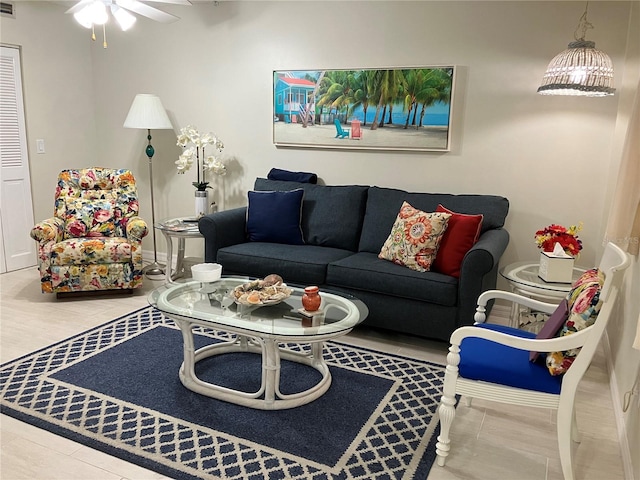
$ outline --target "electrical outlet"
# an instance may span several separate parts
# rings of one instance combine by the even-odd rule
[[[45,152],[45,144],[44,139],[37,139],[36,142],[36,150],[38,154],[44,154]]]

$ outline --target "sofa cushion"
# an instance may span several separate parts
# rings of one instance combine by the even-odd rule
[[[354,290],[361,290],[403,298],[407,298],[450,307],[457,304],[458,283],[455,278],[435,272],[418,272],[378,258],[376,254],[362,252],[331,262],[328,267],[327,274],[327,283],[333,286]]]
[[[247,225],[247,232],[249,240],[253,242],[269,242],[296,245],[304,244],[300,223],[302,203],[304,192],[301,188],[286,192],[278,191],[248,191]]]
[[[280,275],[286,283],[306,285],[324,285],[326,281],[327,264],[353,254],[352,252],[339,249],[309,245],[289,245],[259,242],[248,242],[218,249],[217,262],[223,266],[223,274],[240,274],[260,278],[273,273]]]
[[[468,194],[464,195],[419,193],[409,193],[402,190],[377,187],[371,187],[368,192],[359,250],[374,253],[379,252],[387,237],[402,203],[406,201],[416,208],[428,212],[435,212],[439,203],[456,212],[471,215],[483,214],[483,220],[481,234],[491,229],[503,227],[509,207],[509,201],[504,197],[489,195],[478,195]]]
[[[331,186],[285,181],[275,181],[262,178],[257,178],[253,189],[260,191],[264,190],[287,191],[302,187],[305,193],[303,201],[302,216],[302,227],[304,239],[307,244],[349,250],[353,252],[357,251],[364,214],[368,186]],[[392,220],[388,226],[385,238],[388,234],[393,222]],[[394,216],[400,208],[399,203]],[[380,250],[381,243],[376,253]]]
[[[437,253],[439,245],[444,234],[451,214],[445,213],[429,213],[419,210],[404,202],[392,227],[391,231],[378,256],[382,259],[391,261],[399,265],[421,272],[429,271]]]
[[[480,235],[483,218],[482,214],[474,215],[460,214],[450,210],[443,205],[439,204],[435,212],[444,212],[452,215],[448,222],[447,227],[442,239],[432,268],[436,271],[459,278],[460,274],[460,268],[465,255],[477,241]]]

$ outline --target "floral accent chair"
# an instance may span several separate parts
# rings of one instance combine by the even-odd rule
[[[95,167],[79,170],[64,170],[59,174],[55,197],[54,216],[35,225],[31,231],[31,237],[38,242],[38,258],[42,292],[53,293],[105,290],[131,290],[142,286],[142,238],[148,234],[147,224],[138,215],[139,207],[134,176],[129,170]]]

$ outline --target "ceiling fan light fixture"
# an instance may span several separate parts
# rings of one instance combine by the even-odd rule
[[[96,41],[95,26],[102,26],[103,34],[103,47],[107,49],[106,34],[106,24],[109,20],[110,13],[124,32],[133,26],[137,19],[136,14],[158,22],[169,23],[179,20],[177,16],[163,11],[155,7],[148,5],[146,0],[77,0],[77,3],[64,13],[73,14],[76,21],[86,28],[92,30],[91,40]],[[191,5],[191,0],[148,0],[154,3],[167,3],[179,5]]]
[[[99,0],[95,0],[84,6],[81,10],[74,14],[76,21],[86,28],[90,28],[94,25],[104,25],[108,20],[108,15],[105,4]]]
[[[105,24],[108,20],[108,14],[106,9],[106,5],[100,0],[96,0],[87,7],[91,9],[92,22],[96,25],[101,25]]]
[[[134,25],[136,21],[136,17],[130,13],[115,4],[111,4],[111,10],[112,14],[120,27],[122,31],[126,31]]]
[[[92,13],[89,5],[87,5],[83,8],[77,12],[73,15],[76,21],[81,25],[86,28],[91,28],[93,24],[92,17]]]

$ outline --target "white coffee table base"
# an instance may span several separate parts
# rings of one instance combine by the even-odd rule
[[[314,338],[309,354],[300,353],[279,349],[278,342],[295,342],[300,339],[279,337],[277,338],[240,336],[234,341],[213,344],[194,350],[193,327],[195,323],[184,317],[171,316],[181,328],[184,345],[184,359],[179,372],[180,381],[188,389],[206,396],[256,409],[275,410],[292,408],[306,404],[316,399],[325,393],[331,385],[331,375],[329,369],[322,356],[324,338]],[[198,378],[195,373],[195,366],[197,362],[216,355],[236,352],[250,352],[262,355],[262,376],[260,389],[255,392],[245,392],[209,383]],[[304,391],[292,394],[283,394],[279,388],[281,368],[280,359],[297,362],[314,368],[321,373],[322,378],[316,385]]]

